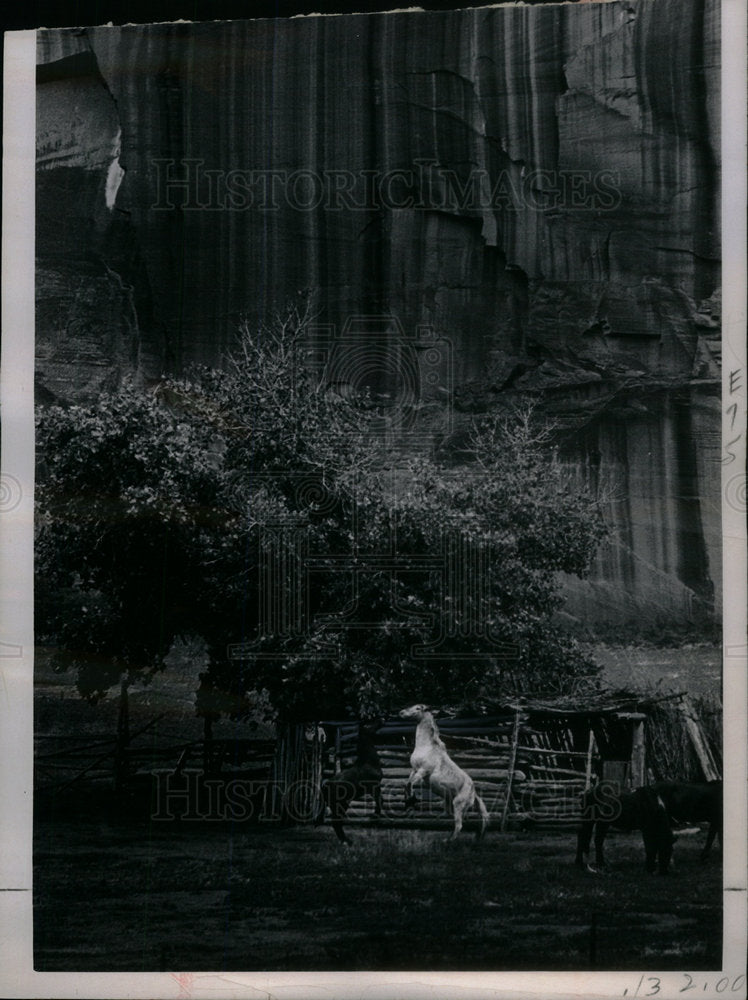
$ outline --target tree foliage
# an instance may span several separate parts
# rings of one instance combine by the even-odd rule
[[[220,462],[219,443],[210,430],[165,408],[156,395],[126,383],[114,394],[102,395],[93,406],[50,407],[40,411],[37,422],[37,443],[41,470],[37,487],[36,548],[37,580],[37,631],[58,645],[60,664],[76,666],[80,690],[88,696],[103,693],[126,671],[134,678],[160,668],[176,636],[190,631],[195,602],[200,600],[200,581],[193,572],[204,558],[206,540],[224,531],[217,474]]]
[[[263,689],[284,718],[368,715],[405,701],[475,701],[528,691],[564,690],[596,671],[553,617],[561,604],[559,571],[584,576],[604,530],[597,502],[571,482],[552,452],[552,433],[527,409],[486,417],[474,426],[469,460],[457,465],[417,451],[397,458],[374,431],[376,399],[327,386],[306,363],[308,311],[293,309],[256,332],[244,325],[237,348],[220,369],[197,369],[189,378],[165,380],[148,393],[129,384],[91,407],[51,408],[40,413],[39,443],[46,467],[40,490],[37,551],[43,588],[42,617],[48,631],[76,664],[83,693],[105,690],[124,668],[134,673],[158,670],[176,635],[203,636],[212,662],[202,686],[241,705],[245,690]]]

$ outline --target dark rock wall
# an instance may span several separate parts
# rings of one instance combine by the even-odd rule
[[[433,373],[435,399],[447,402],[458,430],[465,413],[499,404],[510,390],[535,391],[569,431],[562,456],[584,480],[610,489],[612,536],[588,582],[569,581],[568,613],[595,626],[628,622],[635,633],[662,623],[676,627],[719,611],[719,45],[718,0],[630,0],[626,2],[343,17],[41,32],[38,100],[38,345],[40,397],[89,398],[133,368],[149,377],[196,361],[217,362],[243,317],[260,318],[304,288],[314,291],[323,322],[340,327],[353,315],[392,314],[407,333],[427,324],[451,347]]]

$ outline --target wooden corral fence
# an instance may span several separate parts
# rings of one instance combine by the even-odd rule
[[[512,798],[512,782],[523,782],[526,776],[520,768],[521,761],[511,751],[516,744],[515,724],[512,716],[493,716],[482,718],[447,719],[439,720],[441,736],[452,758],[473,777],[478,792],[485,801],[493,822],[501,821],[506,811],[505,803]],[[432,827],[450,826],[449,813],[442,798],[431,793],[425,784],[416,789],[417,805],[406,814],[404,807],[406,782],[410,772],[409,759],[413,746],[415,725],[399,719],[388,719],[379,730],[375,741],[384,772],[382,788],[383,823],[394,826],[426,825]],[[327,737],[323,757],[323,777],[330,778],[354,761],[359,725],[346,721],[321,723]],[[366,820],[374,814],[373,800],[354,800],[346,814],[353,820]]]
[[[627,697],[609,697],[584,706],[539,701],[508,706],[489,715],[437,719],[441,736],[452,759],[470,774],[488,809],[492,828],[503,830],[513,826],[553,829],[579,823],[581,793],[599,778],[616,782],[629,789],[665,777],[708,781],[720,777],[716,756],[692,703],[681,695],[649,702]],[[406,813],[404,803],[415,725],[399,719],[388,719],[377,733],[376,742],[383,768],[383,825],[450,827],[449,811],[443,800],[422,784],[416,791],[418,805]],[[674,774],[663,763],[656,732],[647,732],[655,708],[680,727],[681,737],[690,741],[702,773]],[[322,777],[330,778],[352,763],[356,752],[357,724],[349,721],[328,721],[321,724],[327,738],[322,750]],[[366,799],[352,802],[347,815],[353,823],[374,821],[374,801]]]
[[[471,775],[489,811],[492,830],[523,826],[550,829],[576,824],[580,814],[580,793],[598,778],[617,781],[622,787],[635,787],[656,779],[709,780],[721,777],[721,723],[719,717],[683,695],[644,701],[638,697],[605,695],[585,705],[556,702],[526,702],[501,706],[486,713],[437,718],[442,738],[454,761]],[[215,739],[207,722],[203,739],[183,743],[158,738],[158,716],[131,732],[126,711],[121,715],[116,735],[71,736],[35,734],[35,788],[58,794],[91,782],[105,785],[116,792],[152,786],[155,776],[198,775],[220,784],[243,784],[242,799],[254,803],[242,816],[257,821],[311,822],[320,807],[320,782],[337,774],[355,759],[358,723],[347,720],[282,725],[275,738]],[[417,806],[406,812],[404,791],[414,739],[414,725],[397,717],[386,720],[375,737],[384,772],[382,825],[450,828],[449,808],[423,784],[416,790]],[[366,799],[352,802],[347,814],[351,823],[372,821],[375,804]],[[187,782],[185,795],[193,795],[193,786]]]
[[[438,720],[441,737],[452,759],[471,776],[488,809],[492,828],[504,830],[512,825],[533,823],[542,826],[576,821],[579,815],[578,798],[597,766],[599,757],[593,740],[588,739],[582,751],[569,728],[562,724],[540,728],[531,722],[526,710],[517,709],[489,716]],[[448,806],[423,783],[416,790],[417,805],[406,813],[404,806],[406,781],[410,772],[409,759],[413,746],[414,724],[388,719],[377,735],[376,743],[383,769],[383,823],[394,826],[424,826],[447,829],[452,825]],[[331,777],[354,761],[358,725],[347,722],[325,722],[323,727],[328,735],[329,750],[324,753],[323,777]],[[354,822],[373,819],[374,805],[370,799],[351,803],[347,814]]]
[[[38,735],[35,739],[35,786],[37,790],[63,791],[84,782],[103,783],[115,788],[128,788],[147,776],[163,772],[177,775],[189,772],[220,776],[226,779],[239,777],[243,780],[269,781],[277,743],[275,739],[214,739],[207,742],[203,739],[184,743],[171,740],[156,742],[151,739],[138,740],[139,736],[147,736],[147,730],[133,733],[129,743],[123,745],[110,735],[94,733],[83,742],[79,737],[67,735]]]

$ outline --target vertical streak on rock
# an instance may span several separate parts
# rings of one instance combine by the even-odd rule
[[[712,610],[714,587],[709,578],[709,565],[704,537],[704,527],[702,523],[696,444],[689,406],[690,400],[687,395],[676,402],[675,413],[676,423],[675,440],[677,452],[675,466],[677,473],[677,495],[680,501],[677,522],[680,534],[677,543],[678,564],[676,569],[678,578],[704,602],[705,609]]]
[[[515,390],[534,393],[569,426],[569,460],[581,476],[623,477],[631,498],[615,507],[616,542],[602,555],[592,580],[574,590],[575,613],[642,618],[652,606],[682,622],[719,577],[719,493],[706,440],[718,420],[719,238],[716,199],[719,166],[719,0],[631,0],[625,3],[537,6],[273,21],[162,25],[40,33],[40,59],[55,73],[66,58],[94,56],[99,69],[41,85],[62,126],[60,145],[42,120],[39,129],[39,362],[41,382],[51,394],[91,395],[119,379],[128,359],[139,356],[147,376],[179,369],[191,361],[218,362],[245,312],[252,323],[308,285],[318,294],[323,320],[339,327],[354,313],[395,312],[406,330],[427,322],[452,343],[460,379],[452,399],[461,428],[475,409],[494,407]],[[312,179],[328,169],[348,170],[359,185],[367,169],[379,180],[392,170],[413,171],[411,208],[382,204],[370,190],[362,207],[300,207],[289,202],[287,188],[271,186],[271,172],[307,171]],[[116,128],[122,129],[120,161],[126,172],[110,213],[105,206],[106,177]],[[578,202],[567,178],[608,176],[606,204]],[[225,176],[262,177],[242,206],[228,204]],[[480,177],[461,204],[440,204],[448,172],[461,185]],[[417,161],[432,163],[442,187],[418,180]],[[689,392],[692,417],[674,417],[674,399]],[[678,500],[692,468],[698,504]],[[165,204],[158,204],[165,176],[188,185],[167,187]],[[487,189],[501,200],[484,205]],[[604,608],[612,592],[619,604]]]

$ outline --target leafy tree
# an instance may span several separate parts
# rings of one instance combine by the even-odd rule
[[[226,519],[220,508],[218,491],[219,443],[212,430],[195,421],[184,420],[164,406],[155,393],[141,390],[128,381],[114,394],[102,395],[94,406],[50,407],[40,410],[37,421],[37,441],[40,464],[36,517],[37,631],[57,646],[57,666],[77,668],[79,690],[89,698],[103,694],[125,671],[131,681],[159,669],[176,636],[190,632],[194,605],[200,598],[200,583],[193,570],[204,559],[205,539],[221,533]]]
[[[595,499],[571,484],[552,452],[552,434],[526,409],[486,417],[474,426],[468,459],[458,464],[423,454],[395,458],[374,431],[377,399],[326,385],[305,362],[310,311],[295,308],[258,331],[243,327],[238,347],[220,369],[198,369],[187,379],[163,381],[157,393],[138,393],[131,385],[92,408],[46,411],[40,423],[40,441],[49,469],[42,493],[39,545],[40,568],[82,611],[48,620],[82,667],[82,650],[108,656],[114,668],[157,669],[175,634],[204,636],[212,663],[200,686],[206,706],[242,705],[245,691],[262,688],[285,719],[373,713],[409,699],[449,702],[490,700],[513,692],[563,690],[595,674],[595,667],[558,628],[553,615],[561,604],[559,572],[585,574],[604,529]],[[112,683],[108,673],[93,684],[83,669],[84,690]]]

